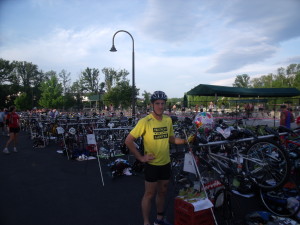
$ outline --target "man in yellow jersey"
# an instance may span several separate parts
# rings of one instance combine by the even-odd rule
[[[172,121],[170,117],[163,114],[166,105],[167,97],[165,93],[161,91],[155,91],[151,97],[151,104],[153,108],[153,112],[140,120],[127,137],[125,143],[131,152],[137,159],[145,164],[145,192],[141,204],[144,221],[144,225],[150,225],[149,216],[151,208],[151,201],[156,194],[156,203],[157,217],[153,225],[165,225],[169,224],[164,219],[164,210],[165,198],[167,193],[169,181],[171,174],[169,143],[178,144],[186,144],[186,140],[174,137],[174,133],[172,125]],[[144,155],[140,154],[135,145],[134,142],[138,137],[143,137],[144,149]]]

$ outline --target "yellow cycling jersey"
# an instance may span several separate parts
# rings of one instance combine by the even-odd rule
[[[130,133],[134,138],[143,137],[144,148],[145,154],[154,154],[155,159],[149,162],[149,164],[156,165],[164,165],[170,162],[169,143],[169,137],[174,135],[174,133],[172,125],[172,121],[170,117],[166,115],[163,115],[162,120],[158,120],[151,114],[139,120],[136,126],[132,129]]]

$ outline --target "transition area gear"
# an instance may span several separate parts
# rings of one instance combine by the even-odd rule
[[[157,100],[163,100],[167,101],[167,95],[162,91],[155,91],[151,96],[151,101],[152,103]]]

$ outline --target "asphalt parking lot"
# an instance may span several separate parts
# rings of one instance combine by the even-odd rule
[[[59,146],[55,143],[51,143],[45,148],[40,148],[34,149],[28,133],[21,132],[18,148],[19,153],[13,153],[6,155],[1,152],[0,157],[0,225],[54,225],[80,225],[84,224],[93,225],[116,225],[120,224],[129,225],[139,225],[143,224],[141,213],[140,201],[143,194],[144,186],[143,177],[141,174],[112,178],[109,168],[106,160],[100,160],[103,174],[104,187],[101,180],[98,162],[97,160],[80,161],[68,160],[67,157],[57,153]],[[234,208],[237,224],[245,224],[243,220],[246,214],[255,210],[263,209],[258,197],[248,198],[234,196]],[[174,223],[174,191],[171,184],[167,200],[166,213],[167,217],[170,222]],[[1,136],[0,146],[2,150],[8,137]],[[151,216],[154,220],[155,212],[153,208]],[[217,216],[220,225],[223,219]]]

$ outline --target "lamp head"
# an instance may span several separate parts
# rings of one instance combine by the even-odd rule
[[[117,50],[113,44],[110,50],[112,52],[116,52]]]

